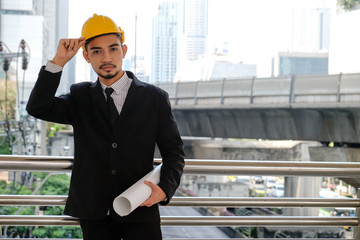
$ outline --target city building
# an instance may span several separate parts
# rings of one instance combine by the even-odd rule
[[[206,53],[207,49],[208,22],[208,0],[184,0],[182,8],[183,12],[183,41],[185,49],[184,51],[185,55],[185,59],[190,60],[197,60],[198,56]]]
[[[328,74],[328,69],[329,55],[327,51],[322,53],[320,52],[308,53],[310,52],[279,52],[277,57],[274,60],[273,71],[273,75],[276,76],[296,74]]]
[[[348,73],[360,73],[360,43],[360,34],[356,27],[356,23],[360,22],[360,9],[357,8],[352,10],[346,11],[337,11],[337,12],[332,19],[331,38],[331,42],[329,52],[329,74]]]
[[[315,0],[310,2],[308,1],[299,1],[292,9],[291,41],[291,45],[289,50],[293,51],[304,52],[310,52],[324,50],[328,50],[330,42],[330,28],[331,10],[333,6],[333,0]]]
[[[9,80],[17,80],[19,84],[18,101],[18,117],[21,115],[26,115],[25,108],[30,93],[37,78],[40,67],[53,57],[56,52],[57,44],[60,38],[67,37],[67,33],[68,23],[67,25],[68,0],[12,0],[2,0],[0,3],[0,41],[9,48],[10,52],[15,53],[20,51],[19,45],[21,40],[24,39],[26,43],[26,50],[29,54],[29,62],[25,74],[21,68],[21,63],[22,59],[12,59],[8,74]],[[71,83],[70,79],[73,79],[70,74],[69,67],[64,69],[62,78],[62,82],[58,90],[59,93],[65,93]]]
[[[136,69],[134,67],[135,59],[134,55],[129,58],[125,58],[123,62],[123,69],[126,71],[130,71],[135,72],[135,69],[136,71],[136,77],[140,80],[145,82],[149,82],[149,76],[147,75],[146,66],[147,68],[147,63],[144,56],[137,56],[136,59]]]
[[[38,14],[44,16],[44,64],[53,57],[56,53],[58,43],[60,39],[68,37],[68,18],[69,10],[68,12],[69,5],[68,0],[63,1],[59,0],[37,0],[42,3],[42,7],[38,13]],[[60,84],[57,90],[57,94],[63,94],[68,92],[75,79],[75,66],[76,58],[74,58],[64,67]]]
[[[152,26],[153,30],[152,41],[152,55],[151,78],[151,82],[155,83],[164,82],[172,82],[177,70],[179,63],[179,48],[180,18],[179,3],[176,1],[171,1],[169,2],[163,2],[159,4],[158,11],[157,15],[153,19]]]
[[[311,2],[300,1],[291,8],[292,21],[290,42],[286,48],[280,50],[273,59],[272,66],[272,76],[286,75],[291,74],[328,74],[329,69],[328,65],[329,59],[330,33],[331,25],[331,18],[334,1],[332,0],[316,0]]]
[[[175,82],[182,81],[207,81],[223,79],[240,79],[248,77],[253,77],[257,75],[257,66],[254,64],[246,64],[242,62],[235,61],[231,59],[225,54],[216,53],[218,54],[206,55],[200,55],[197,60],[190,61],[192,60],[183,61],[181,66],[174,79]]]
[[[0,39],[5,49],[3,51],[13,53],[21,52],[20,45],[21,40],[25,40],[26,44],[26,52],[30,53],[29,62],[25,74],[21,68],[21,64],[22,58],[15,58],[11,59],[11,63],[7,75],[9,80],[15,81],[17,80],[19,84],[18,103],[19,108],[17,110],[18,116],[24,111],[28,96],[37,78],[38,72],[43,62],[43,41],[44,37],[43,24],[44,21],[43,16],[36,15],[35,9],[36,1],[28,0],[2,0],[0,8]],[[0,71],[3,71],[2,67]]]

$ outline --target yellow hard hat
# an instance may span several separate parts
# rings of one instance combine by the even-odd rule
[[[120,35],[122,39],[122,44],[125,41],[124,32],[120,27],[118,27],[112,19],[106,16],[94,14],[94,15],[87,20],[84,24],[82,28],[82,37],[84,37],[86,41],[94,37],[106,34],[115,33],[119,34]]]

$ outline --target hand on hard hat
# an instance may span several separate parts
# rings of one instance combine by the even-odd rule
[[[56,55],[55,56],[52,60],[53,63],[62,67],[75,56],[79,49],[85,42],[84,36],[76,39],[61,39],[59,42]]]

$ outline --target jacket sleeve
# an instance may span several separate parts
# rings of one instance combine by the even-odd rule
[[[43,120],[48,121],[64,124],[71,124],[71,118],[69,112],[70,112],[69,103],[70,94],[62,95],[58,97],[55,97],[56,92],[59,85],[62,72],[56,73],[51,73],[47,71],[42,67],[39,73],[39,75],[34,87],[30,95],[26,108],[27,112],[32,116]]]
[[[158,131],[157,144],[161,154],[162,160],[162,164],[160,180],[159,187],[164,191],[167,196],[167,200],[159,203],[163,205],[168,204],[174,194],[180,183],[180,180],[183,173],[183,169],[185,165],[184,161],[184,157],[183,143],[180,136],[177,124],[172,114],[168,94],[162,90],[161,95],[161,102]]]

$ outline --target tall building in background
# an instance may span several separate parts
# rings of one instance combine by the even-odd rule
[[[182,33],[181,31],[180,58],[180,65],[175,77],[174,81],[186,81],[207,80],[211,79],[211,76],[217,61],[217,57],[207,53],[208,37],[208,0],[182,0],[181,5],[182,18],[181,25]]]
[[[49,45],[49,49],[46,58],[48,60],[55,56],[56,51],[59,40],[63,38],[68,38],[68,30],[69,8],[69,0],[40,0],[43,1],[44,6],[42,14],[44,16],[47,28],[46,29],[49,35],[48,43]],[[69,92],[70,87],[75,81],[75,67],[76,59],[75,57],[68,63],[67,63],[63,70],[61,81],[57,91],[58,94],[63,94]]]
[[[21,68],[21,58],[13,58],[8,73],[9,80],[18,80],[19,86],[17,110],[18,115],[24,113],[26,104],[31,90],[37,78],[38,72],[43,62],[44,33],[43,28],[44,18],[40,15],[36,15],[36,10],[42,4],[38,1],[28,0],[2,0],[0,8],[0,41],[9,48],[12,53],[20,52],[19,46],[22,39],[26,40],[26,51],[30,53],[30,59],[25,75]]]
[[[172,82],[177,70],[179,63],[179,36],[180,30],[179,26],[180,18],[179,3],[175,1],[167,2],[160,3],[158,9],[158,14],[153,18],[152,29],[153,27],[152,44],[152,51],[151,82],[155,83],[164,82]]]
[[[19,43],[23,38],[27,44],[27,49],[30,53],[29,65],[24,75],[21,66],[21,59],[12,59],[11,66],[9,72],[10,80],[16,80],[18,75],[19,84],[18,103],[20,114],[25,114],[25,107],[30,93],[37,78],[39,69],[43,65],[55,55],[58,41],[61,38],[67,37],[68,21],[68,0],[0,0],[0,40],[7,45],[11,52],[19,52]],[[74,79],[69,74],[69,70],[65,69],[62,78],[62,82],[59,88],[60,93],[66,92],[69,87],[69,79]]]
[[[276,61],[278,64],[279,75],[305,74],[328,74],[328,66],[329,56],[328,52],[321,53],[317,52],[313,53],[309,53],[299,52],[301,53],[293,52],[280,52]]]
[[[329,53],[329,74],[350,73],[360,73],[360,33],[357,29],[357,24],[354,24],[360,22],[360,8],[355,8],[346,11],[339,9],[336,14],[332,17],[331,42]]]
[[[174,82],[183,81],[209,81],[223,79],[240,79],[257,76],[257,66],[254,64],[248,64],[241,62],[237,61],[233,61],[228,55],[227,42],[225,42],[222,50],[217,50],[217,53],[199,55],[198,60],[189,60],[183,61],[181,66],[175,77]]]
[[[273,60],[273,64],[272,75],[275,76],[293,74],[327,74],[329,69],[328,67],[330,39],[331,20],[331,16],[335,1],[333,0],[315,0],[313,1],[298,1],[296,5],[291,10],[292,19],[291,38],[291,42],[288,49],[284,49],[275,56]]]
[[[208,22],[208,0],[184,0],[182,10],[183,8],[183,31],[185,48],[186,60],[196,60],[199,55],[206,53],[207,49]]]
[[[300,5],[293,8],[292,11],[292,41],[291,46],[292,50],[299,51],[304,51],[308,52],[312,51],[327,50],[329,49],[330,33],[330,29],[331,7],[332,0],[315,0],[310,2],[309,1],[299,2]]]

